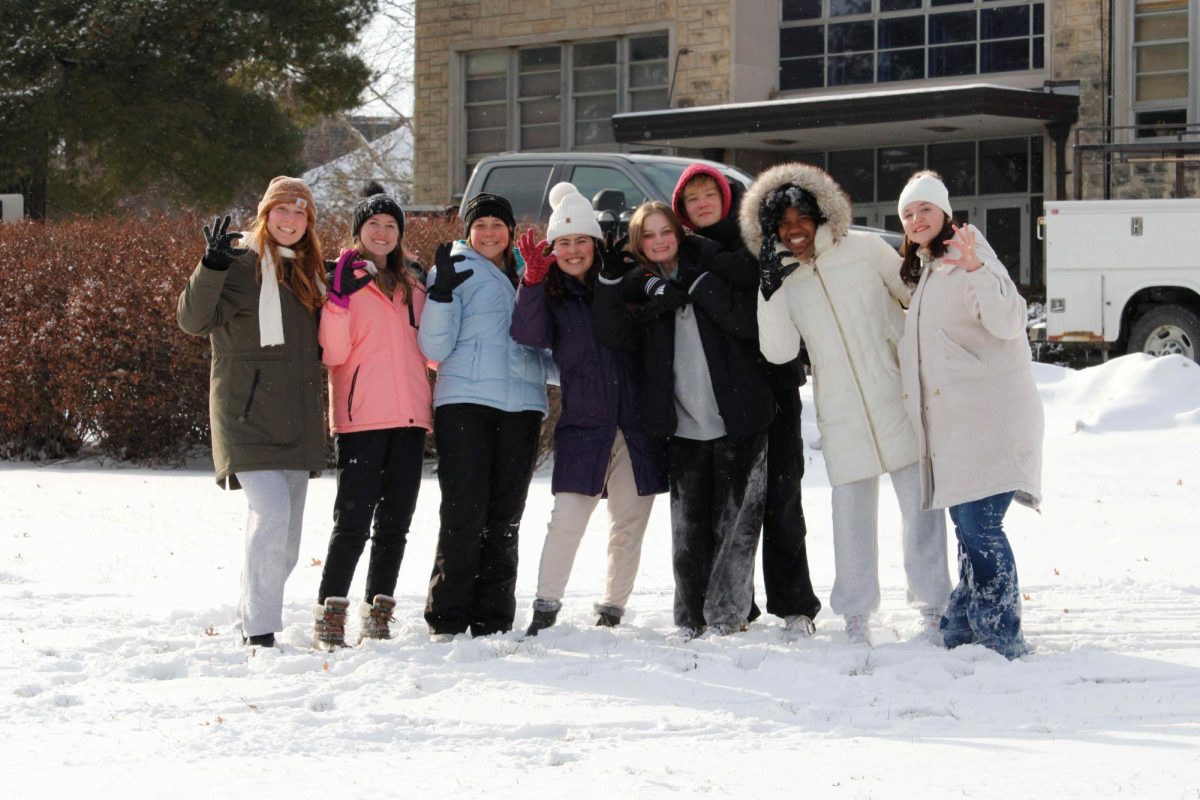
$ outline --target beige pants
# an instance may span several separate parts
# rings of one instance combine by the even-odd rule
[[[609,532],[606,589],[601,604],[609,613],[622,614],[633,587],[639,564],[643,538],[655,496],[638,496],[629,452],[622,434],[618,431],[614,443],[606,477],[608,496]],[[588,522],[601,497],[559,491],[555,499],[539,566],[537,599],[555,607],[562,599],[578,548]]]

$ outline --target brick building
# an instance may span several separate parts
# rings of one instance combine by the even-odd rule
[[[1042,273],[1035,227],[1044,199],[1195,196],[1200,188],[1200,58],[1200,0],[538,0],[418,0],[416,4],[415,202],[443,203],[462,191],[474,162],[490,153],[518,150],[617,150],[702,155],[756,171],[778,161],[801,160],[825,166],[851,194],[859,222],[896,229],[895,199],[907,175],[923,166],[940,170],[950,186],[958,215],[979,225],[1023,283],[1040,283]]]

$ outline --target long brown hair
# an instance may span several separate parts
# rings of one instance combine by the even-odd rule
[[[914,287],[919,281],[922,269],[922,264],[918,252],[921,246],[916,242],[910,241],[906,233],[899,248],[903,259],[900,271],[901,278],[909,287]],[[954,236],[953,219],[943,211],[945,220],[941,229],[927,247],[933,258],[940,258],[944,256],[947,248],[945,242]]]
[[[403,246],[403,239],[399,239],[395,248],[387,254],[384,267],[375,274],[373,283],[389,298],[393,298],[396,291],[400,290],[404,305],[410,305],[412,300],[412,292],[417,279],[412,270]],[[350,246],[358,250],[362,259],[371,260],[359,236],[354,236]]]
[[[283,259],[279,251],[280,246],[270,234],[267,228],[267,219],[270,209],[265,209],[254,221],[250,235],[258,253],[256,260],[256,278],[260,283],[262,278],[261,268],[262,254],[270,247],[273,260],[280,267],[277,271],[277,281],[282,285],[286,285],[301,303],[310,311],[318,309],[325,302],[325,278],[319,238],[310,220],[303,237],[290,247],[296,254],[290,270],[282,269]]]
[[[639,206],[633,213],[628,227],[629,242],[628,249],[643,266],[661,277],[666,277],[660,265],[651,261],[646,257],[642,246],[646,219],[653,214],[663,214],[676,236],[678,247],[682,250],[686,233],[678,216],[668,204],[660,201],[647,201]],[[678,261],[679,254],[675,257]]]

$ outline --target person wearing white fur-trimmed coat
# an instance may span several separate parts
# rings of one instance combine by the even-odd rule
[[[947,189],[935,173],[924,171],[913,176],[897,204],[905,231],[903,277],[914,289],[899,352],[906,407],[917,431],[921,457],[922,499],[924,508],[948,508],[959,544],[959,583],[952,593],[940,628],[946,647],[978,642],[1012,659],[1027,652],[1020,624],[1021,600],[1014,557],[1001,522],[1012,500],[1037,509],[1041,495],[1041,461],[1044,417],[1031,366],[1032,359],[1026,332],[1026,305],[1004,265],[976,227],[954,225]]]
[[[809,164],[780,164],[762,173],[748,191],[739,215],[744,241],[759,257],[762,276],[758,308],[760,350],[769,361],[779,364],[796,357],[802,338],[811,359],[817,422],[832,491],[836,578],[829,602],[833,611],[844,616],[851,640],[867,641],[870,616],[879,607],[878,548],[878,477],[889,473],[900,505],[908,604],[920,611],[926,632],[935,633],[950,590],[944,512],[921,511],[917,437],[904,407],[897,354],[909,292],[899,277],[900,256],[876,235],[849,230],[852,208],[844,192],[826,172]]]

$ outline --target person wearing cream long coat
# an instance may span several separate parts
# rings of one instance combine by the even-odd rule
[[[760,175],[746,195],[739,214],[743,236],[751,252],[758,252],[768,236],[790,273],[770,300],[758,297],[760,350],[771,363],[783,363],[797,356],[802,338],[811,359],[818,428],[833,495],[836,578],[829,605],[844,616],[852,639],[865,640],[869,616],[879,605],[877,524],[878,476],[889,473],[901,505],[908,603],[921,611],[926,631],[935,628],[950,591],[944,514],[919,510],[918,439],[903,405],[897,350],[904,326],[904,308],[911,296],[899,276],[900,255],[875,234],[848,230],[852,212],[847,196],[828,174],[816,167],[795,163],[778,165]],[[787,204],[805,193],[815,200],[814,218],[819,217],[811,259],[799,261],[778,238],[771,205]]]

